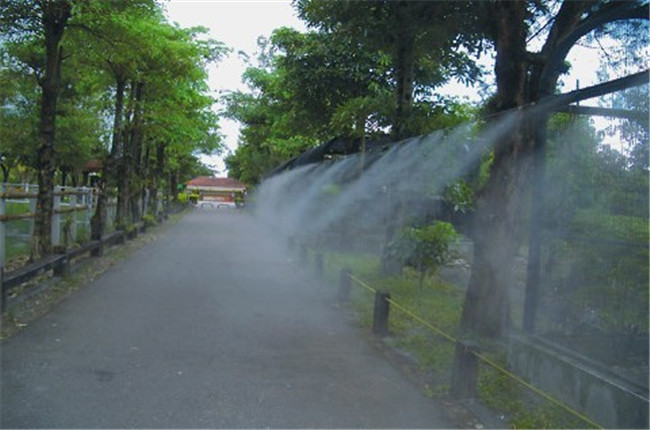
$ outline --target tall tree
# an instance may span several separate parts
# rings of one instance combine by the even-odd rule
[[[345,34],[356,39],[364,49],[381,51],[389,55],[394,73],[394,108],[391,134],[396,142],[417,133],[412,128],[411,120],[414,97],[417,89],[437,87],[453,76],[472,82],[478,75],[478,70],[466,53],[477,48],[478,36],[470,29],[477,17],[470,3],[464,2],[394,1],[386,0],[367,2],[340,2],[305,0],[295,0],[295,4],[301,17],[311,25],[327,32]]]
[[[37,255],[46,255],[52,252],[51,235],[51,223],[53,211],[55,131],[61,67],[63,56],[61,44],[67,24],[72,14],[72,3],[68,0],[36,0],[32,2],[6,1],[2,6],[3,14],[0,19],[3,29],[20,38],[32,37],[42,41],[44,48],[44,62],[43,73],[38,82],[41,88],[40,111],[40,140],[36,153],[38,168],[38,183],[39,187],[35,223],[35,235],[36,245],[33,249]]]
[[[493,110],[497,112],[520,107],[539,101],[555,92],[559,76],[563,73],[565,57],[581,37],[606,24],[623,20],[648,19],[648,5],[634,1],[563,1],[555,12],[550,11],[551,2],[517,0],[505,2],[476,2],[485,18],[485,28],[496,52],[495,68],[497,92]],[[508,300],[508,288],[510,284],[511,266],[521,242],[526,197],[531,193],[531,178],[539,173],[539,163],[534,163],[533,154],[544,157],[546,114],[519,121],[512,132],[494,148],[494,158],[490,178],[478,199],[476,220],[482,234],[476,236],[474,263],[464,305],[461,323],[464,329],[487,337],[498,338],[505,333],[509,323]],[[540,52],[529,52],[527,43],[531,34],[531,19],[540,12],[551,24]]]
[[[231,174],[248,183],[257,183],[265,173],[282,162],[321,141],[340,136],[362,137],[366,134],[389,124],[386,120],[390,112],[385,111],[387,88],[390,84],[388,70],[380,53],[363,49],[357,42],[344,36],[317,32],[300,33],[291,29],[283,28],[275,31],[269,41],[261,41],[260,66],[247,69],[245,78],[253,93],[236,92],[226,95],[227,115],[243,123],[239,149],[226,160]],[[365,127],[371,118],[374,127]]]

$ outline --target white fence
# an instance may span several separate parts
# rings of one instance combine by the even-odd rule
[[[23,254],[28,255],[31,247],[34,230],[38,186],[26,184],[0,184],[0,267],[3,267],[7,258]],[[77,242],[84,242],[90,240],[90,222],[96,203],[96,193],[93,188],[83,187],[62,187],[56,186],[54,192],[54,201],[51,237],[53,246],[68,245]],[[116,205],[114,199],[107,206],[107,227],[112,229],[114,222]]]

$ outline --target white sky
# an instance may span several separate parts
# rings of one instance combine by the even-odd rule
[[[247,66],[239,57],[238,52],[243,51],[253,58],[258,49],[257,41],[260,36],[269,37],[274,29],[284,26],[291,27],[303,32],[307,27],[297,17],[289,0],[226,1],[222,0],[171,0],[164,3],[169,21],[178,23],[182,27],[203,26],[211,29],[208,36],[226,44],[232,51],[228,58],[209,68],[209,84],[215,96],[225,90],[233,91],[246,89],[240,78]],[[236,150],[239,127],[238,123],[230,120],[220,119],[221,132],[225,137],[225,146],[232,151]],[[204,157],[204,162],[215,167],[217,171],[217,176],[226,176],[225,167],[221,157]]]
[[[289,0],[168,0],[163,3],[170,21],[178,23],[181,27],[204,26],[210,30],[208,36],[222,42],[233,51],[226,59],[209,68],[209,84],[214,96],[218,96],[222,91],[247,90],[246,86],[241,82],[241,77],[247,66],[237,53],[243,50],[253,61],[258,50],[257,41],[260,36],[269,37],[274,29],[285,26],[305,32],[306,26],[297,16]],[[565,85],[561,92],[574,90],[578,78],[582,88],[598,83],[596,72],[599,62],[599,53],[591,49],[574,47],[567,58],[573,66],[569,75],[562,78]],[[239,131],[238,123],[230,120],[220,119],[220,131],[225,137],[224,142],[228,152],[236,150]],[[478,89],[469,89],[456,84],[451,84],[446,88],[448,93],[467,97],[475,101],[479,100]],[[203,161],[216,169],[217,176],[226,176],[225,166],[220,156],[203,157]]]

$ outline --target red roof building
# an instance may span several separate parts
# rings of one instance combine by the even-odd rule
[[[230,202],[235,203],[237,196],[241,197],[245,193],[247,186],[235,179],[231,178],[221,178],[205,176],[200,176],[187,182],[187,189],[193,193],[198,193],[200,201]]]

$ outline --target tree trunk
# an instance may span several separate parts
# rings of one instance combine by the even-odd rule
[[[396,105],[395,120],[391,132],[393,141],[399,141],[409,137],[410,132],[408,123],[411,116],[412,106],[415,54],[415,37],[409,29],[407,22],[403,25],[404,30],[398,35],[396,58],[397,62],[396,66],[397,82]]]
[[[475,233],[474,242],[474,257],[471,275],[461,317],[461,327],[466,331],[489,338],[498,338],[504,335],[510,324],[510,314],[509,291],[512,284],[512,269],[520,247],[523,230],[523,220],[527,215],[525,210],[529,191],[529,172],[532,159],[530,152],[521,147],[523,142],[532,143],[531,129],[529,123],[522,117],[515,127],[507,144],[513,151],[495,157],[492,172],[478,200],[473,229]]]
[[[64,187],[66,186],[68,173],[69,168],[68,170],[66,167],[62,167],[59,169],[60,171],[61,176],[60,181],[60,185]]]
[[[4,164],[0,164],[0,168],[2,169],[3,175],[3,182],[7,183],[8,181],[9,183],[9,178],[10,170],[9,166]]]
[[[109,169],[102,169],[102,174],[96,186],[97,200],[94,214],[91,219],[91,240],[101,240],[104,233],[106,219],[107,187],[107,180],[106,176]]]
[[[170,172],[169,181],[169,186],[168,190],[169,194],[168,201],[175,204],[177,203],[177,199],[179,179],[179,170],[175,170]]]
[[[107,213],[106,208],[109,195],[109,187],[113,181],[117,168],[116,163],[122,151],[122,127],[124,99],[125,81],[120,74],[116,73],[116,89],[115,108],[111,151],[107,155],[102,167],[101,174],[97,183],[97,202],[95,212],[91,220],[91,238],[94,240],[100,240],[105,230]],[[119,210],[117,210],[115,224],[120,225]]]
[[[521,118],[510,136],[496,147],[491,175],[478,201],[475,219],[475,249],[474,262],[460,324],[464,330],[496,339],[505,334],[509,321],[508,291],[512,266],[520,246],[529,195],[539,203],[543,200],[542,188],[539,183],[531,190],[532,180],[541,181],[543,172],[546,119],[548,112],[543,112],[534,118]],[[594,4],[589,1],[564,1],[553,20],[553,24],[541,53],[533,56],[526,51],[528,2],[521,0],[489,3],[487,20],[491,23],[491,34],[496,50],[495,70],[497,85],[497,97],[494,111],[500,111],[520,107],[552,94],[555,90],[565,57],[577,40],[592,30],[606,23],[624,19],[648,19],[648,4],[640,6],[632,2],[611,2],[589,15],[585,15]],[[536,285],[539,280],[539,231],[533,231],[530,244],[524,328],[532,331],[534,324],[534,310],[537,299]],[[530,229],[539,228],[539,219],[533,219]],[[540,214],[541,208],[537,207],[533,218]]]
[[[52,250],[51,235],[53,208],[54,174],[55,168],[54,159],[56,109],[58,97],[62,56],[60,44],[66,25],[71,13],[71,6],[66,0],[43,2],[42,7],[43,13],[42,20],[45,39],[45,69],[43,77],[39,83],[42,89],[40,119],[40,140],[37,150],[38,183],[39,187],[35,220],[34,244],[35,258],[50,254]]]
[[[135,102],[134,108],[132,125],[130,130],[131,150],[131,159],[132,163],[131,168],[132,176],[131,183],[132,187],[131,198],[131,213],[133,222],[139,222],[141,218],[140,204],[142,199],[144,188],[142,172],[143,132],[143,127],[142,102],[144,91],[144,83],[137,83],[135,87],[135,94],[134,98]]]
[[[118,196],[115,225],[122,228],[125,222],[126,208],[126,200],[123,194],[127,185],[125,176],[124,161],[125,154],[123,141],[124,139],[123,121],[124,113],[124,96],[126,85],[126,80],[121,73],[116,73],[116,91],[114,109],[114,121],[111,153],[109,154],[110,161],[106,163],[105,173],[111,177],[106,176],[105,181],[109,181],[113,174],[117,172],[117,180]]]
[[[165,155],[165,144],[159,141],[156,145],[156,165],[154,177],[154,185],[151,191],[152,204],[154,204],[153,208],[157,217],[160,215],[158,209],[159,204],[158,199],[158,192],[161,188],[161,186],[164,191],[163,183],[164,179]]]
[[[504,335],[509,324],[509,288],[511,284],[512,266],[519,248],[522,227],[521,220],[524,215],[524,203],[527,192],[529,153],[530,145],[534,145],[528,124],[521,114],[513,130],[504,134],[504,139],[494,148],[494,161],[491,174],[478,200],[473,229],[474,233],[474,260],[461,318],[461,327],[464,331],[491,338],[498,338]],[[493,37],[497,54],[495,68],[497,88],[496,112],[523,105],[526,101],[526,31],[525,23],[526,1],[494,2],[492,11]]]
[[[150,214],[155,216],[155,212],[152,212],[152,200],[151,191],[153,184],[154,179],[150,173],[150,143],[143,140],[144,154],[142,162],[142,171],[143,185],[142,189],[143,195],[143,211],[146,207],[146,211],[142,214],[145,215]]]

